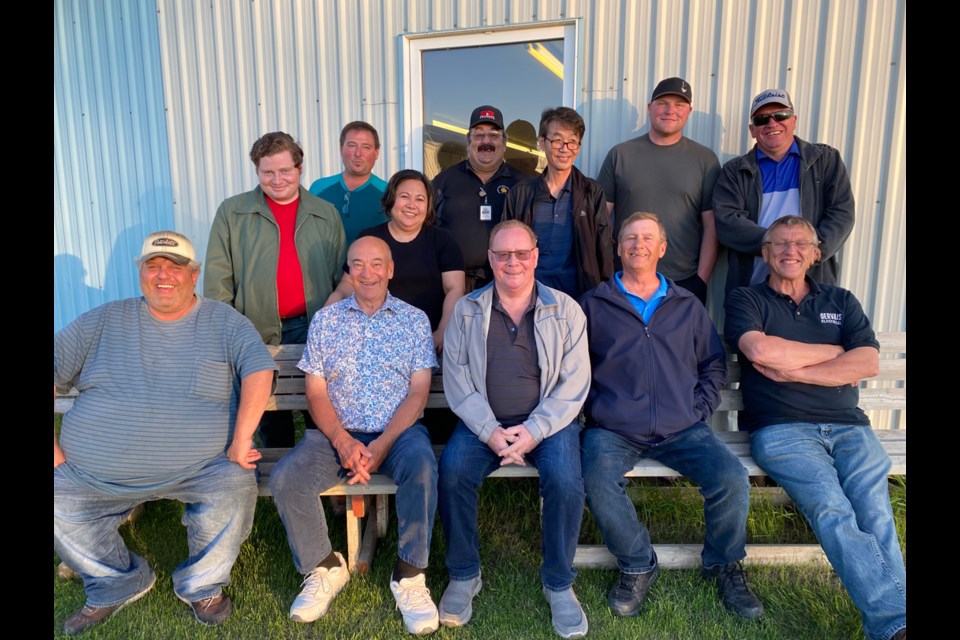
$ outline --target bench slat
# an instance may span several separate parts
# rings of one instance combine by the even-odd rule
[[[813,562],[829,564],[819,544],[798,544],[792,545],[770,544],[747,544],[744,564],[803,564]],[[653,544],[658,562],[663,569],[691,569],[700,567],[701,544]],[[578,545],[573,564],[577,568],[617,568],[616,558],[602,545]]]

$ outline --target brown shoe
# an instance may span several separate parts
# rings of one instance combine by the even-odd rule
[[[222,593],[213,597],[190,602],[186,601],[184,598],[180,598],[190,606],[197,621],[205,625],[214,625],[222,623],[232,614],[232,600],[226,595]]]
[[[86,605],[68,619],[64,624],[63,631],[65,635],[76,635],[104,621],[124,607],[146,595],[153,587],[156,581],[155,575],[153,575],[151,581],[144,589],[121,603],[105,607],[94,607]]]

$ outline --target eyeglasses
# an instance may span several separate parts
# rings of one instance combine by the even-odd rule
[[[780,251],[785,250],[792,245],[796,247],[798,251],[803,251],[813,247],[818,246],[819,243],[815,241],[803,240],[783,240],[779,241],[768,241],[762,244],[767,245],[771,245]]]
[[[581,146],[581,142],[577,140],[564,141],[560,138],[551,139],[547,138],[543,138],[548,141],[553,149],[559,150],[566,146],[569,150],[574,151],[578,150]]]
[[[347,191],[344,195],[343,202],[341,209],[343,215],[349,215],[350,209],[349,205],[351,192]]]
[[[499,131],[492,131],[488,132],[477,132],[470,135],[471,140],[479,142],[488,139],[492,142],[496,142],[500,141],[503,137],[503,133]]]
[[[497,251],[489,250],[496,258],[499,262],[508,262],[512,254],[520,261],[527,261],[532,257],[533,249],[522,249],[524,250],[506,251]]]
[[[769,122],[771,118],[778,122],[782,122],[788,119],[794,115],[793,109],[786,109],[766,114],[756,115],[752,117],[752,121],[753,125],[759,127],[764,126]]]

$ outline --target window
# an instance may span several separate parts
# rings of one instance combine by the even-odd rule
[[[530,174],[546,164],[536,144],[540,114],[544,108],[561,105],[573,106],[576,65],[576,23],[542,24],[531,27],[449,33],[407,37],[405,50],[406,88],[405,128],[409,152],[403,166],[419,167],[430,179],[444,168],[465,158],[465,139],[470,113],[479,105],[490,104],[502,110],[508,138],[506,160]]]

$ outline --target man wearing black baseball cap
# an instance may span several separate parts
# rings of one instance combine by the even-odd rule
[[[726,163],[717,182],[713,200],[719,240],[730,249],[726,289],[757,284],[765,280],[770,271],[761,256],[761,243],[765,232],[775,220],[787,215],[796,215],[808,220],[816,230],[822,256],[807,272],[816,283],[837,284],[839,277],[839,252],[851,231],[855,220],[855,204],[847,171],[839,152],[831,146],[803,141],[794,135],[797,119],[789,93],[783,89],[766,89],[755,96],[751,104],[749,130],[756,143],[749,152]]]
[[[451,232],[461,248],[465,260],[467,292],[485,285],[492,277],[487,257],[488,236],[491,229],[501,218],[505,196],[514,185],[529,176],[504,161],[507,138],[501,111],[492,105],[482,105],[472,111],[466,137],[467,159],[444,170],[434,178],[433,185],[436,190],[437,225]]]
[[[707,285],[716,261],[718,246],[711,202],[713,188],[720,171],[720,162],[712,150],[683,136],[683,129],[692,110],[692,90],[689,83],[678,77],[669,77],[656,84],[648,104],[649,131],[641,136],[616,145],[607,154],[597,179],[603,187],[614,224],[613,234],[616,238],[623,220],[638,211],[654,212],[659,216],[669,239],[666,252],[658,267],[662,273],[695,294],[703,304],[706,300]]]

